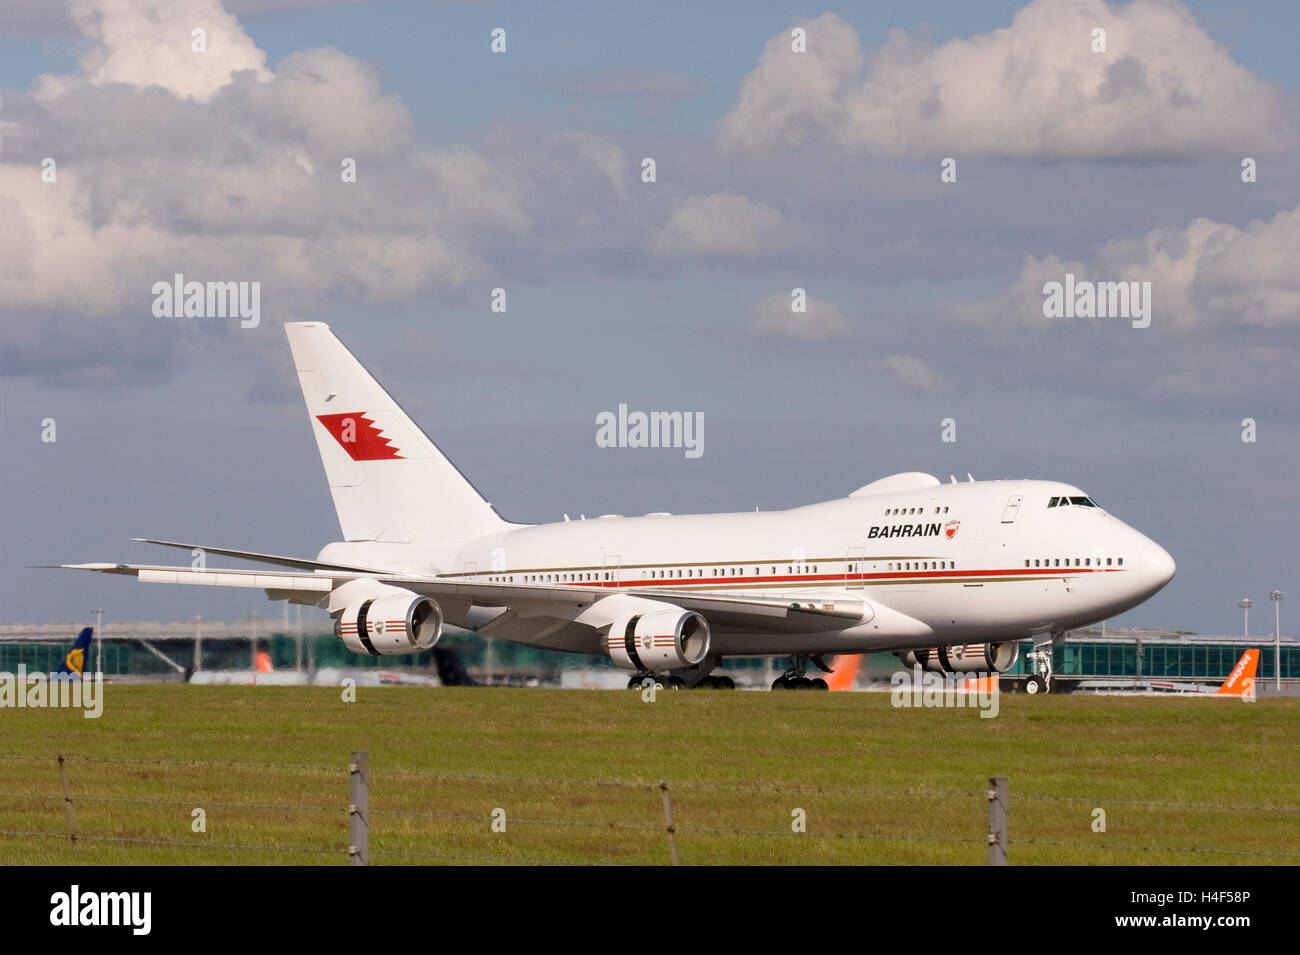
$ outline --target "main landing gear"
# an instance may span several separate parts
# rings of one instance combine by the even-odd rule
[[[800,690],[828,690],[829,686],[825,680],[819,677],[809,678],[805,676],[808,665],[810,661],[823,671],[828,673],[832,670],[818,657],[807,654],[795,654],[792,660],[792,666],[782,676],[777,678],[772,685],[771,690],[795,689]]]
[[[735,690],[735,683],[730,677],[705,675],[697,677],[693,682],[674,674],[670,674],[665,678],[647,671],[636,675],[630,678],[627,685],[629,690],[642,690],[657,683],[666,689],[676,690],[683,689],[716,689]]]

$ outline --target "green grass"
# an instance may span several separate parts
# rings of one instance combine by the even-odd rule
[[[658,779],[668,780],[683,863],[985,864],[988,776],[1008,776],[1011,863],[1068,864],[1300,863],[1300,701],[1002,696],[1000,716],[982,720],[974,710],[893,709],[888,694],[665,692],[649,704],[636,693],[500,689],[360,688],[357,703],[344,703],[333,689],[109,685],[102,719],[86,720],[77,710],[0,710],[0,754],[0,783],[0,830],[52,835],[0,835],[0,864],[341,864],[346,861],[349,752],[371,753],[372,864],[463,862],[666,863],[670,857]],[[67,756],[81,841],[69,842],[56,754]],[[498,806],[506,811],[506,833],[492,833],[489,814]],[[190,831],[194,807],[206,809],[207,833]],[[1094,807],[1107,811],[1107,832],[1091,831]],[[790,832],[794,809],[806,812],[807,834]]]

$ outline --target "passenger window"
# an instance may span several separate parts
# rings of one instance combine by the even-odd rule
[[[1123,558],[1118,558],[1118,565],[1122,567],[1124,562]]]

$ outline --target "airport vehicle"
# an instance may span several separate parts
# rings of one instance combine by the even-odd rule
[[[61,566],[135,577],[143,582],[259,588],[272,599],[323,607],[335,618],[337,635],[354,652],[378,655],[409,653],[433,647],[447,622],[498,639],[583,654],[606,655],[630,672],[629,686],[660,678],[670,687],[726,687],[730,681],[710,674],[722,658],[737,656],[789,656],[793,663],[772,688],[821,688],[806,673],[826,656],[892,649],[908,664],[945,672],[1003,672],[1015,662],[1020,637],[1044,643],[1135,606],[1165,586],[1175,573],[1175,562],[1163,548],[1100,507],[1078,487],[1049,480],[949,481],[918,472],[894,474],[860,487],[844,498],[780,511],[600,518],[535,525],[509,523],[484,499],[322,322],[284,326],[343,535],[310,559],[154,539],[150,543],[245,559],[285,569],[260,571],[106,563]]]

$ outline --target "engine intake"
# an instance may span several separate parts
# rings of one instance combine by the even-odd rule
[[[348,606],[338,617],[335,624],[335,634],[351,652],[370,656],[408,654],[432,648],[440,639],[443,622],[442,610],[432,598],[407,593],[368,599]]]
[[[710,632],[706,619],[698,613],[676,608],[667,609],[621,617],[611,625],[606,644],[609,655],[621,667],[636,670],[675,669],[698,665],[709,654]]]
[[[935,648],[907,652],[899,655],[907,666],[919,665],[928,670],[942,673],[1005,672],[1015,665],[1019,652],[1019,641],[1011,640],[997,643],[943,646]]]

